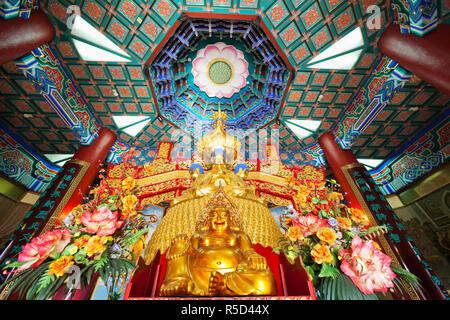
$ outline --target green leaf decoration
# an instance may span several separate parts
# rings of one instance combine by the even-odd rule
[[[19,268],[26,263],[28,262],[20,262],[16,260],[17,261],[12,262],[2,269],[2,270],[15,268]]]
[[[340,273],[336,278],[328,277],[322,278],[318,287],[317,294],[317,298],[320,300],[379,300],[376,294],[366,295],[361,292],[352,281],[349,277],[342,273]]]
[[[78,247],[74,245],[68,245],[61,254],[61,256],[68,256],[73,255],[78,251]]]
[[[84,249],[80,249],[74,256],[74,259],[76,263],[80,263],[84,261],[85,259],[86,261],[86,253]]]
[[[39,279],[37,283],[37,286],[36,293],[38,293],[49,286],[52,282],[56,280],[56,276],[52,274],[44,273]]]
[[[381,230],[387,228],[383,225],[379,225],[381,226],[375,226],[371,227],[365,231],[360,234],[359,233],[359,237],[363,237],[375,232],[379,230]]]
[[[340,271],[336,268],[326,263],[322,263],[322,267],[318,276],[318,277],[322,278],[327,277],[336,278],[340,273]]]
[[[423,289],[422,285],[420,284],[421,280],[415,275],[403,269],[392,264],[391,263],[390,269],[398,276],[393,279],[394,287],[394,291],[398,294],[402,296],[404,296],[404,292],[408,292],[408,291],[405,287],[403,282],[407,282],[408,283],[416,289],[418,290]]]
[[[311,277],[311,279],[314,279],[315,275],[315,273],[314,268],[313,268],[310,266],[305,266],[305,268],[308,272]]]
[[[327,212],[326,211],[322,209],[322,210],[319,211],[319,216],[324,217],[322,218],[327,218],[329,217]]]
[[[273,252],[279,255],[281,252],[281,248],[279,247],[275,247],[277,248],[273,248],[272,251]]]
[[[148,228],[144,228],[135,233],[131,233],[124,238],[121,242],[122,246],[124,247],[132,245],[136,243],[141,237],[143,235],[148,232]]]
[[[287,257],[291,260],[296,260],[294,259],[298,256],[297,255],[294,251],[287,251]]]
[[[98,271],[106,265],[109,259],[108,255],[104,253],[103,253],[100,258],[101,259],[97,260],[93,263],[94,269],[94,271]]]

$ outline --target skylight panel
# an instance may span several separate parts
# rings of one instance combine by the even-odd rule
[[[133,137],[139,134],[142,130],[147,124],[150,120],[140,123],[134,125],[123,129],[124,132]]]
[[[71,35],[74,36],[74,43],[78,51],[84,60],[89,61],[104,61],[127,62],[132,61],[125,58],[131,58],[127,53],[109,39],[93,26],[86,21],[81,16],[77,15],[74,21],[71,31]],[[118,55],[114,55],[115,52]]]
[[[78,52],[83,60],[88,61],[96,61],[117,62],[130,62],[131,60],[125,58],[105,50],[99,48],[81,41],[73,39],[74,44]]]
[[[328,58],[334,56],[356,49],[364,46],[364,42],[362,34],[360,27],[358,27],[342,38],[330,47],[308,62],[308,64],[314,63]]]
[[[306,130],[292,124],[291,123],[287,123],[287,125],[296,136],[300,139],[306,138],[312,134],[312,132]]]
[[[307,66],[308,68],[315,69],[330,69],[349,70],[353,69],[354,66],[358,60],[360,55],[363,50],[361,49],[359,50],[350,52],[350,53],[343,55],[327,60]]]
[[[308,68],[315,69],[348,70],[352,69],[358,60],[364,48],[364,38],[360,27],[358,27],[319,54],[308,62],[306,66]]]
[[[108,49],[117,53],[125,56],[130,57],[128,54],[115,44],[99,31],[80,16],[78,14],[75,19],[71,30],[71,34],[89,42],[96,44],[101,47]]]
[[[113,116],[113,119],[119,129],[131,136],[135,136],[141,132],[144,127],[151,121],[150,117],[144,116]]]
[[[149,118],[148,116],[113,116],[113,119],[119,129],[126,127]]]
[[[295,119],[291,119],[286,121],[297,125],[309,130],[314,131],[316,131],[320,125],[321,121],[315,120],[303,120]]]
[[[312,134],[319,128],[321,121],[313,120],[304,120],[292,119],[286,121],[286,124],[296,136],[300,139],[306,138]]]
[[[61,167],[69,160],[73,157],[73,154],[44,154],[45,157],[52,163]]]
[[[382,159],[357,159],[361,164],[365,165],[365,166],[367,170],[372,170],[378,167],[384,160]]]

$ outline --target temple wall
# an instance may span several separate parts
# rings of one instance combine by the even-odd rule
[[[450,291],[450,180],[441,178],[448,175],[450,167],[448,165],[430,176],[414,184],[412,184],[402,192],[388,196],[387,199],[397,215],[400,218],[408,233],[422,253],[424,257],[429,263],[447,290]]]

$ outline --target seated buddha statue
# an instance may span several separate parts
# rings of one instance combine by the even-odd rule
[[[180,235],[173,239],[166,255],[166,272],[160,290],[160,296],[236,296],[259,295],[276,295],[276,285],[274,277],[265,258],[261,256],[254,250],[250,239],[240,228],[239,216],[235,213],[231,214],[225,207],[216,207],[199,219],[195,232],[190,238],[185,235]]]
[[[250,198],[261,203],[263,201],[259,198],[255,197],[255,188],[247,185],[241,175],[235,174],[229,167],[225,161],[226,155],[222,149],[217,149],[212,156],[212,161],[211,169],[201,174],[197,168],[194,168],[198,170],[190,170],[190,174],[192,179],[192,187],[182,192],[181,196],[178,197],[172,201],[172,204],[176,204],[183,201],[197,197],[207,196],[213,194],[219,185],[224,188],[228,193],[232,193],[233,196]]]

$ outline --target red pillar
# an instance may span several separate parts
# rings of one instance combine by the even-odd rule
[[[425,261],[410,237],[406,234],[405,229],[383,195],[377,188],[372,178],[363,165],[359,164],[355,156],[351,150],[343,150],[335,140],[335,137],[332,132],[327,132],[319,137],[319,143],[324,153],[325,158],[342,190],[345,198],[350,207],[355,207],[363,210],[367,215],[372,225],[386,225],[388,228],[388,233],[377,238],[385,253],[407,270],[411,272],[421,279],[421,283],[425,290],[408,291],[409,297],[413,299],[424,299],[443,300],[449,295],[442,286],[429,265]]]
[[[335,177],[337,182],[340,184],[342,192],[349,206],[362,210],[363,209],[356,197],[349,183],[345,177],[344,173],[341,168],[358,162],[355,156],[351,150],[343,150],[340,146],[335,140],[333,133],[329,132],[320,136],[318,140],[320,146],[324,153],[325,158]]]
[[[380,52],[397,62],[403,67],[425,81],[434,86],[439,90],[450,95],[450,74],[448,70],[450,70],[450,24],[441,23],[432,31],[423,37],[412,34],[405,34],[401,33],[398,25],[392,24],[387,27],[378,41],[377,45]]]
[[[29,19],[24,19],[19,17],[7,20],[0,19],[0,65],[7,62],[15,59],[46,43],[51,42],[55,36],[56,32],[52,23],[42,10],[38,9],[31,12]]]
[[[77,162],[81,161],[90,164],[82,179],[79,183],[75,191],[61,211],[59,216],[65,216],[76,206],[80,204],[90,188],[94,180],[97,176],[101,165],[103,164],[110,152],[110,150],[116,140],[115,132],[103,127],[98,131],[98,137],[88,146],[80,146],[79,148],[70,161]]]
[[[17,254],[21,252],[22,246],[29,242],[31,238],[38,236],[42,233],[50,231],[57,219],[69,213],[72,208],[81,203],[83,198],[87,193],[98,173],[99,168],[105,160],[109,153],[116,139],[115,134],[110,130],[105,128],[101,128],[98,133],[98,137],[88,146],[80,146],[73,158],[66,163],[47,189],[27,214],[24,219],[0,251],[0,270],[4,266],[6,261],[16,258]],[[3,280],[3,275],[0,275],[0,284]]]

